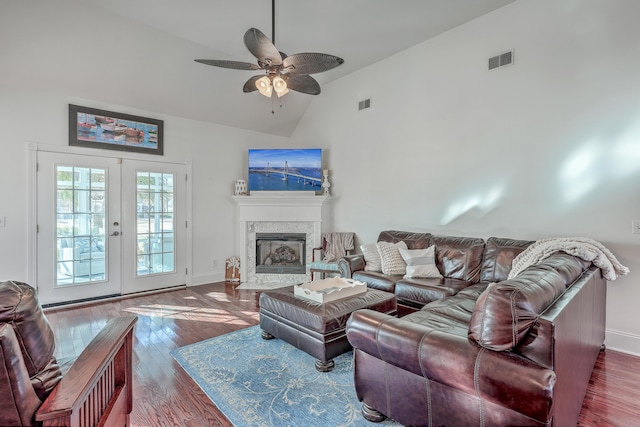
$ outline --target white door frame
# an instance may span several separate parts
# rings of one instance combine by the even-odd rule
[[[36,143],[27,143],[28,157],[28,189],[29,193],[27,210],[28,222],[28,247],[27,251],[28,261],[27,271],[29,284],[38,284],[37,260],[38,250],[37,220],[38,216],[37,207],[37,157],[38,151],[52,152],[54,153],[96,156],[112,158],[162,162],[184,165],[187,173],[185,214],[187,223],[185,257],[187,271],[186,276],[186,285],[191,286],[193,281],[192,264],[193,260],[192,251],[192,186],[191,182],[192,172],[192,161],[175,159],[163,156],[159,158],[149,158],[148,155],[118,151],[65,146]]]

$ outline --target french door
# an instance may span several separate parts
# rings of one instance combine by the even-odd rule
[[[186,219],[185,210],[186,174],[184,165],[166,163],[125,160],[123,164],[123,209],[126,220],[123,224],[123,293],[139,292],[184,284],[186,279],[185,243]]]
[[[38,168],[37,177],[37,281],[40,300],[45,304],[71,301],[143,291],[184,284],[186,279],[185,242],[185,165],[39,151],[37,157]]]

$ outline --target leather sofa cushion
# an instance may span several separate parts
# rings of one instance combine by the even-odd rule
[[[462,337],[467,338],[469,324],[476,300],[476,296],[474,292],[466,292],[462,291],[445,299],[440,299],[432,302],[426,305],[420,310],[402,317],[403,320],[430,328],[428,330],[444,332]],[[467,289],[479,286],[484,289],[487,285],[475,285]]]
[[[472,285],[458,292],[458,295],[473,299],[473,301],[477,301],[480,295],[485,291],[489,284],[490,283],[484,282]]]
[[[424,305],[440,299],[454,295],[463,289],[471,285],[470,283],[462,280],[443,278],[439,279],[435,278],[407,279],[399,280],[395,286],[395,293],[399,302],[408,302],[410,306],[422,307]]]
[[[352,279],[367,283],[368,288],[394,293],[397,280],[402,279],[403,275],[386,275],[380,272],[376,272],[360,270],[353,273]]]
[[[430,244],[436,245],[436,263],[439,270],[445,278],[449,278],[463,280],[472,283],[478,283],[480,280],[480,269],[482,262],[485,243],[483,239],[470,237],[438,236],[432,236]]]
[[[471,319],[469,327],[469,337],[485,348],[497,351],[509,350],[516,346],[537,319],[539,315],[565,291],[567,286],[575,281],[584,272],[584,264],[574,257],[563,253],[556,253],[538,264],[527,268],[514,279],[490,284],[477,300]]]
[[[505,238],[491,237],[487,239],[481,270],[480,280],[488,282],[497,282],[507,280],[512,266],[512,260],[535,241],[517,240]]]
[[[378,242],[383,242],[396,243],[403,240],[407,245],[408,249],[425,249],[429,247],[429,243],[432,236],[431,233],[419,233],[402,231],[392,230],[381,231],[378,237]]]

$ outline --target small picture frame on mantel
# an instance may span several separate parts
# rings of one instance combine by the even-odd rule
[[[245,180],[243,179],[237,179],[235,183],[235,188],[234,195],[237,196],[246,196],[247,194],[247,184]]]

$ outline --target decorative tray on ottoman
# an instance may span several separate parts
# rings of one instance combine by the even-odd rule
[[[300,297],[306,298],[321,303],[329,302],[348,297],[365,293],[367,289],[366,283],[338,277],[333,277],[325,279],[318,280],[294,286],[294,295]]]

